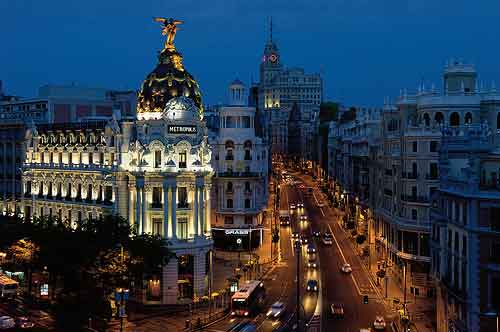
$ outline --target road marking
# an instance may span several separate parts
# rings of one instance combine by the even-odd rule
[[[333,237],[339,251],[344,261],[344,263],[347,263],[347,261],[337,240],[335,235],[330,226],[331,225],[327,223],[327,225]],[[358,285],[352,273],[350,275],[352,279],[356,289],[359,295],[363,295],[362,294]]]
[[[313,197],[317,205],[320,203],[318,201],[315,194],[314,193],[314,188],[313,191]],[[320,210],[323,216],[325,217],[325,213],[324,213],[322,208],[320,207],[318,207]]]

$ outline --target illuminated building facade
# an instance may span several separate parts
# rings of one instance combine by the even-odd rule
[[[212,183],[211,149],[208,144],[208,132],[203,119],[203,109],[198,84],[182,65],[182,56],[173,45],[167,44],[159,56],[157,67],[145,78],[137,97],[137,114],[135,118],[123,117],[118,109],[112,111],[112,120],[102,121],[95,119],[78,123],[29,124],[26,134],[26,157],[23,167],[23,212],[26,217],[52,215],[74,223],[80,219],[97,218],[105,214],[117,214],[129,220],[138,232],[160,235],[167,240],[168,247],[175,255],[168,264],[149,275],[145,276],[147,287],[136,294],[141,302],[168,304],[182,303],[207,294],[210,254],[212,246],[210,217],[211,213],[210,190]]]
[[[268,195],[268,180],[269,158],[268,145],[256,133],[256,112],[255,107],[247,106],[247,89],[241,81],[235,80],[229,87],[229,104],[217,108],[218,127],[210,134],[210,144],[213,149],[212,165],[215,172],[213,196],[212,201],[216,204],[212,221],[212,231],[215,248],[223,250],[231,250],[250,251],[261,245],[263,238],[263,225],[264,211],[267,207]]]

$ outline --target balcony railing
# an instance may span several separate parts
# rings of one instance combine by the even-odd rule
[[[429,203],[429,198],[425,196],[404,195],[401,195],[401,200],[403,201],[419,203]]]
[[[219,172],[218,175],[220,177],[258,177],[259,175],[259,173],[255,172]]]

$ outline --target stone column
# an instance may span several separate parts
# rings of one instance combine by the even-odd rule
[[[162,287],[161,292],[162,290],[162,304],[177,304],[178,286],[177,284],[178,280],[178,262],[177,258],[171,258],[168,264],[162,268],[162,279],[161,283]]]
[[[140,227],[141,223],[141,205],[142,207],[141,199],[142,195],[141,194],[142,189],[144,185],[144,180],[142,179],[136,179],[136,196],[135,217],[135,223],[138,233],[141,233],[142,231]]]
[[[147,204],[146,195],[147,189],[145,185],[142,189],[141,209],[142,214],[141,217],[141,232],[142,234],[146,233],[146,216]]]
[[[193,279],[194,297],[200,297],[204,295],[207,289],[205,283],[205,279],[206,273],[205,275],[206,268],[205,264],[206,264],[205,254],[207,253],[207,250],[200,250],[194,257],[194,268]]]
[[[207,191],[206,194],[205,206],[206,206],[205,220],[206,234],[208,234],[208,236],[211,236],[211,203],[212,205],[211,198],[210,200],[211,196],[210,189],[211,191],[211,185],[205,185]]]
[[[198,234],[199,229],[198,225],[199,221],[198,200],[198,187],[195,183],[194,190],[194,205],[193,224],[193,231],[195,239],[197,236],[198,238],[199,232]]]
[[[177,193],[177,189],[176,185],[172,185],[172,196],[171,207],[172,205],[171,212],[171,219],[172,235],[172,239],[177,239],[176,227],[177,225],[176,215],[177,201],[176,195]]]
[[[205,188],[203,185],[200,189],[200,209],[199,213],[200,227],[200,232],[199,232],[201,236],[205,236],[206,231],[205,222],[206,217],[205,214],[205,200],[204,196]]]
[[[163,226],[163,237],[166,238],[171,238],[171,233],[169,233],[169,228],[170,230],[169,223],[169,218],[168,209],[169,211],[168,202],[169,188],[168,184],[165,180],[163,183],[163,200],[164,198],[163,207],[164,211]]]

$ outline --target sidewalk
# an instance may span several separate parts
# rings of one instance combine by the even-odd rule
[[[354,239],[351,235],[349,231],[343,228],[339,218],[336,219],[341,228],[351,240],[350,242],[352,250],[357,254],[365,270],[368,274],[373,283],[377,287],[379,292],[385,300],[385,304],[389,316],[393,317],[396,322],[400,322],[397,318],[399,314],[397,310],[401,309],[404,301],[404,291],[397,281],[396,272],[391,268],[386,268],[386,275],[384,279],[377,278],[376,272],[379,270],[379,261],[383,260],[379,253],[373,247],[375,246],[370,246],[370,257],[363,256],[361,250],[356,244]],[[409,289],[407,289],[407,311],[410,318],[412,331],[419,332],[429,332],[433,331],[432,324],[432,317],[435,317],[434,306],[434,302],[431,298],[415,297],[409,293]],[[343,216],[344,212],[336,208],[331,208],[336,216]],[[400,331],[403,331],[399,325]]]

